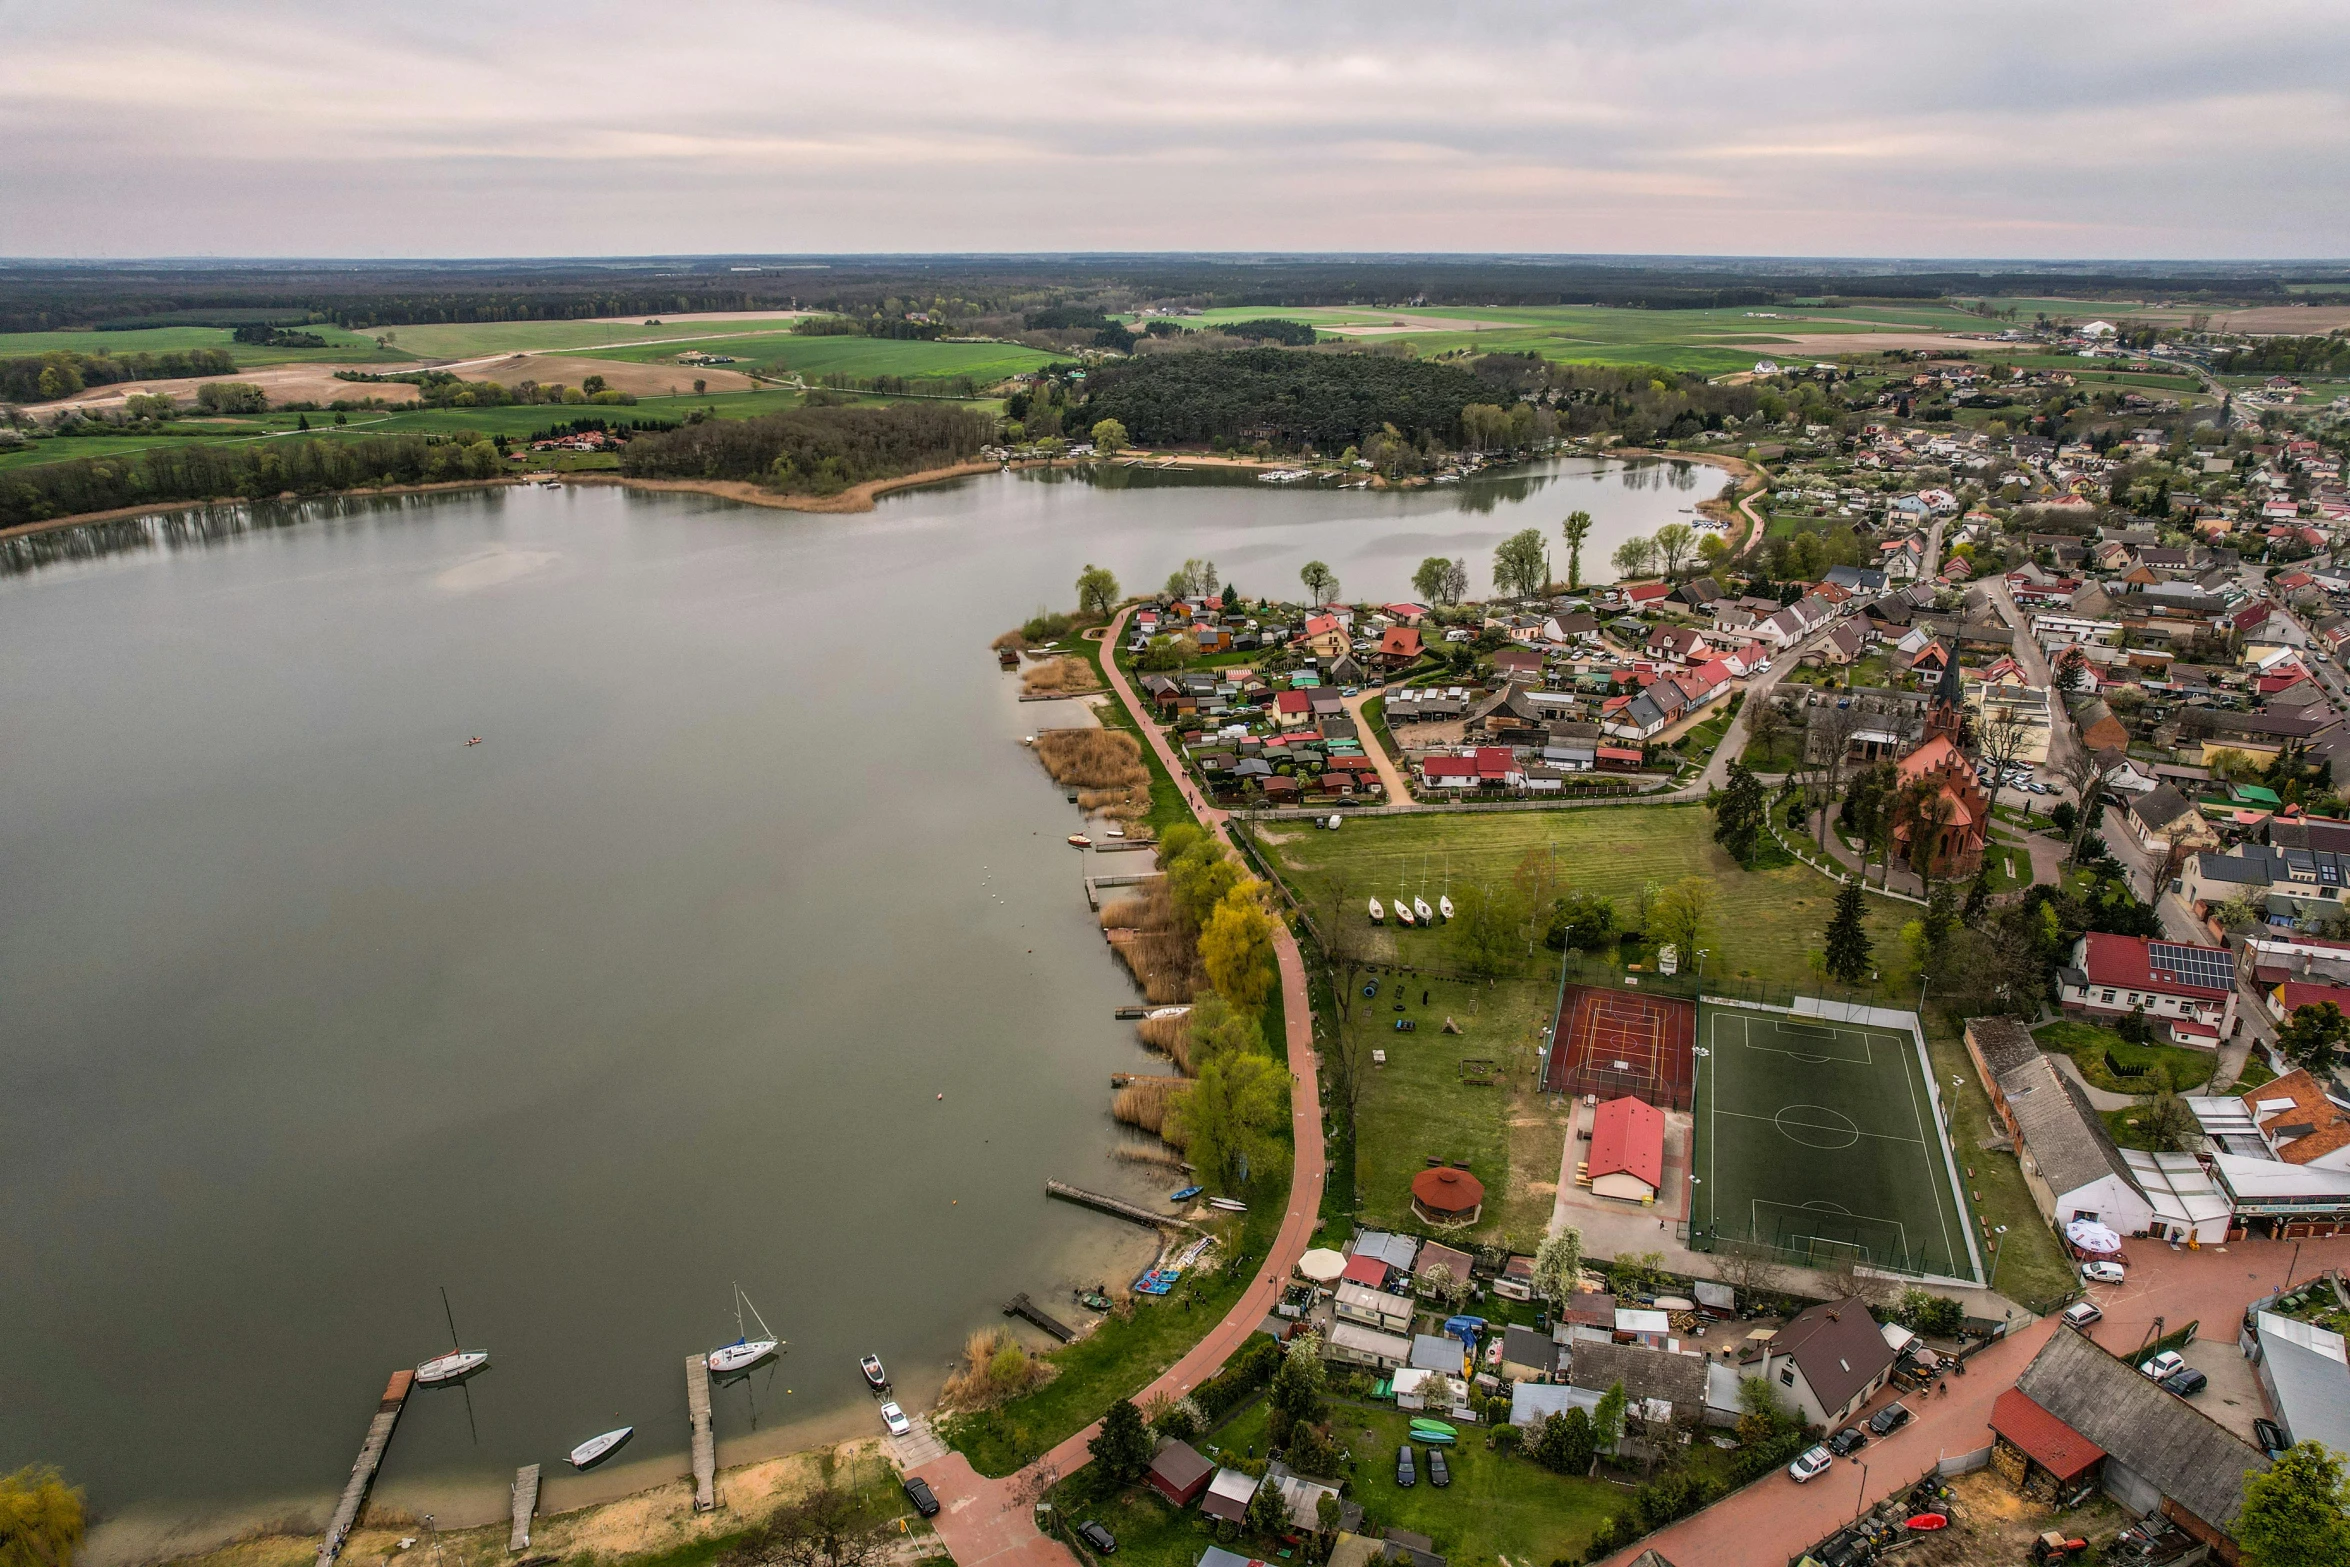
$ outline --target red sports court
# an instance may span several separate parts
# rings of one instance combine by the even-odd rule
[[[1634,990],[1571,984],[1565,990],[1544,1086],[1548,1092],[1598,1095],[1604,1099],[1631,1094],[1659,1107],[1686,1110],[1693,1106],[1695,1003]]]

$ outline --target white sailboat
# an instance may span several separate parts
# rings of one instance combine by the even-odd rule
[[[446,1289],[442,1287],[444,1313],[451,1330],[452,1351],[426,1360],[418,1365],[414,1373],[416,1382],[427,1385],[459,1381],[486,1367],[490,1358],[487,1351],[464,1351],[456,1331]]]
[[[599,1462],[628,1441],[633,1434],[633,1426],[627,1426],[598,1435],[572,1449],[567,1458],[575,1470],[585,1470]]]
[[[1407,927],[1413,926],[1415,921],[1409,900],[1399,896],[1395,901],[1393,907],[1398,923]]]
[[[777,1353],[781,1345],[737,1285],[735,1290],[738,1324],[738,1339],[734,1343],[712,1350],[705,1359],[711,1374],[724,1375],[746,1371]],[[754,1320],[760,1320],[762,1335],[759,1339],[750,1339],[743,1330],[742,1313],[747,1304]]]
[[[1448,921],[1454,917],[1454,909],[1448,896],[1439,895],[1438,908],[1444,920]]]
[[[1433,924],[1433,912],[1427,902],[1422,898],[1414,897],[1414,909],[1419,922],[1423,924]]]
[[[1369,914],[1372,924],[1384,924],[1384,911],[1380,900],[1374,896],[1369,899]]]

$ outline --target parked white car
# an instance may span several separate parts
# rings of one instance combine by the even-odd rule
[[[1803,1483],[1825,1472],[1833,1466],[1834,1458],[1825,1445],[1813,1447],[1800,1455],[1789,1465],[1788,1473],[1795,1482]]]
[[[890,1437],[902,1437],[908,1435],[911,1430],[911,1424],[899,1405],[895,1401],[884,1403],[879,1409]]]
[[[2080,1264],[2079,1272],[2085,1283],[2120,1284],[2126,1281],[2126,1271],[2121,1263],[2102,1260],[2090,1260]]]
[[[2174,1351],[2164,1351],[2144,1362],[2140,1368],[2143,1374],[2152,1379],[2159,1381],[2187,1367],[2182,1355]]]

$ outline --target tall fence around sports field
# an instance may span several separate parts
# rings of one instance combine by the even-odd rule
[[[1907,1028],[1919,1002],[1917,993],[1911,986],[1872,981],[1850,987],[1821,976],[1798,985],[1725,975],[1716,969],[1695,967],[1685,958],[1678,973],[1668,976],[1651,969],[1629,970],[1617,963],[1570,950],[1564,957],[1562,986],[1581,985],[1606,988],[1632,988],[1673,999],[1740,1002],[1787,1011],[1806,1010],[1811,1003],[1821,1003],[1827,1016],[1844,1007],[1876,1008],[1900,1015],[1901,1021],[1880,1026]]]

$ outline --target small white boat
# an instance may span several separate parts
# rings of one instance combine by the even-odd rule
[[[1066,840],[1069,845],[1082,849],[1091,848],[1091,839],[1083,834],[1070,834]]]
[[[1449,921],[1454,915],[1454,908],[1448,896],[1440,896],[1438,907],[1443,919]]]
[[[417,1366],[414,1379],[420,1383],[435,1384],[459,1380],[486,1367],[490,1358],[488,1352],[459,1350],[424,1361]]]
[[[1105,836],[1110,839],[1117,840],[1126,838],[1126,831],[1121,827],[1115,825],[1105,829]]]
[[[1399,897],[1392,906],[1398,923],[1407,927],[1415,925],[1414,916],[1409,902]]]
[[[620,1428],[598,1435],[572,1449],[567,1458],[575,1470],[585,1470],[595,1465],[627,1442],[633,1434],[633,1426]]]
[[[1232,1212],[1247,1212],[1247,1204],[1232,1198],[1216,1197],[1208,1199],[1209,1206],[1220,1210]]]
[[[1336,830],[1340,828],[1343,819],[1340,814],[1334,813],[1328,818],[1327,827],[1331,830]]]
[[[1384,924],[1384,912],[1382,904],[1375,896],[1369,900],[1369,915],[1373,924]]]
[[[1414,902],[1414,908],[1418,921],[1423,924],[1433,924],[1433,913],[1429,905],[1424,899],[1415,897]]]
[[[754,1305],[750,1307],[753,1318],[761,1322],[762,1338],[750,1339],[742,1328],[742,1312],[749,1303],[737,1286],[736,1293],[739,1338],[734,1343],[713,1350],[705,1357],[708,1370],[714,1375],[727,1375],[749,1370],[777,1353],[782,1342],[773,1336],[757,1313]]]
[[[860,1369],[870,1388],[878,1391],[888,1387],[889,1380],[882,1362],[876,1355],[868,1354],[860,1359]]]

